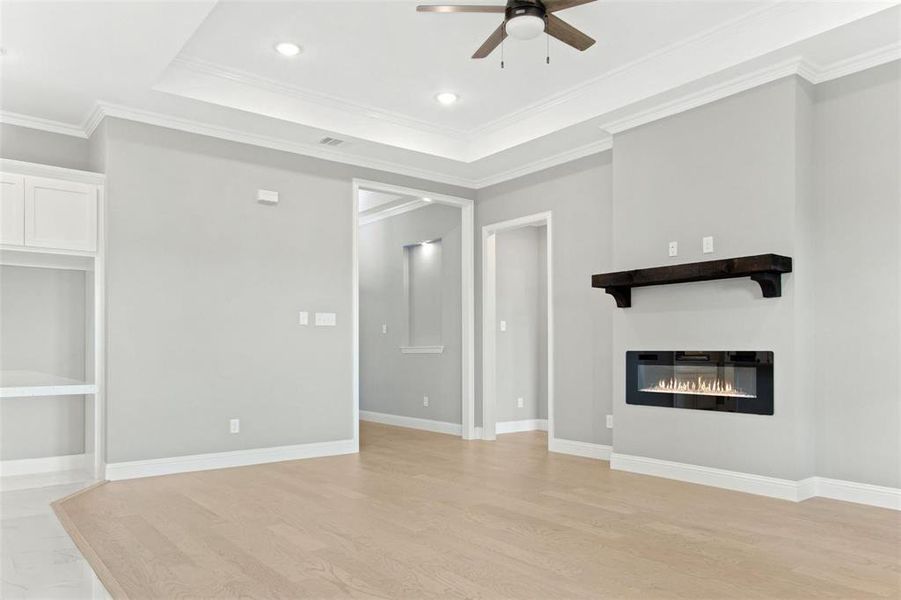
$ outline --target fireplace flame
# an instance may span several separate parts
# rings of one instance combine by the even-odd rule
[[[642,392],[661,393],[674,393],[707,396],[724,396],[744,398],[756,398],[755,394],[750,394],[739,388],[734,387],[733,383],[717,378],[705,378],[700,376],[696,379],[685,379],[673,377],[667,380],[662,378],[655,386],[646,387],[641,389]]]

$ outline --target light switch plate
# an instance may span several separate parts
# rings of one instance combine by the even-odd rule
[[[429,405],[429,398],[428,396],[424,396],[423,399],[423,405],[424,407],[428,407]]]
[[[702,238],[702,252],[706,254],[714,252],[714,240],[713,236],[707,236]]]
[[[230,433],[232,434],[236,434],[240,432],[240,419],[230,419]]]
[[[315,315],[315,326],[319,327],[324,326],[336,326],[336,313],[324,313],[316,312]]]
[[[382,327],[382,334],[387,334],[387,324],[383,324]]]
[[[507,329],[507,324],[505,320],[501,320],[499,324],[499,328],[501,332],[505,332]]]
[[[305,326],[309,324],[309,313],[305,311],[300,311],[299,314],[298,320],[298,324],[302,326]]]
[[[517,398],[517,407],[519,408],[523,408],[524,406],[524,400],[522,397],[518,397],[520,398]]]
[[[674,257],[678,255],[678,242],[676,241],[671,241],[670,243],[669,241],[668,252],[670,257]]]
[[[609,430],[613,428],[613,415],[609,414],[607,415],[606,416],[606,426]]]

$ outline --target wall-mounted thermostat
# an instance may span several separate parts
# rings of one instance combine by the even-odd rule
[[[257,201],[262,204],[266,204],[273,205],[278,203],[279,199],[277,191],[258,189],[257,194]]]

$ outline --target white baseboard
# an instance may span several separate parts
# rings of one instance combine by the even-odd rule
[[[4,477],[48,473],[58,471],[67,471],[83,469],[89,466],[88,455],[84,454],[46,457],[28,459],[8,460],[0,461],[0,476]]]
[[[797,502],[816,497],[821,497],[892,509],[901,510],[901,489],[818,477],[811,477],[797,481],[649,458],[613,453],[611,457],[611,469],[660,477],[781,499]]]
[[[547,419],[529,419],[525,420],[496,422],[496,434],[500,434],[531,431],[547,431]]]
[[[610,460],[612,450],[611,446],[579,441],[569,440],[558,438],[550,438],[548,448],[550,452],[560,453],[601,460]]]
[[[361,420],[377,423],[421,430],[458,436],[462,436],[462,426],[458,424],[440,421],[396,415],[391,414],[360,410],[359,415]]]
[[[104,477],[110,481],[234,467],[310,458],[350,454],[359,451],[353,439],[344,440],[223,452],[114,463],[107,463]]]
[[[790,480],[744,473],[695,465],[650,458],[613,453],[611,457],[611,469],[654,476],[766,496],[795,501],[799,501],[798,490],[798,482]]]
[[[820,477],[815,477],[815,484],[816,496],[897,510],[901,511],[901,489],[895,488]]]

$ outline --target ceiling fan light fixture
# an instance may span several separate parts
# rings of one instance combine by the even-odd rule
[[[526,14],[513,17],[506,22],[505,29],[508,36],[521,40],[527,40],[537,38],[545,29],[545,20],[537,15]]]

